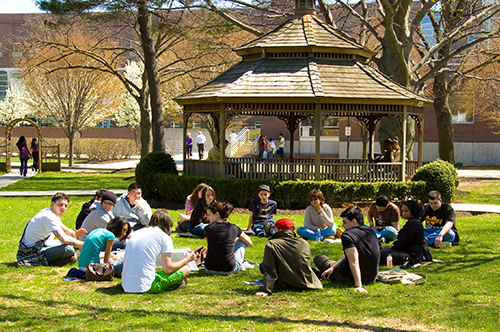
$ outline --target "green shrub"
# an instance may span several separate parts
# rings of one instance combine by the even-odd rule
[[[90,161],[102,162],[111,160],[126,159],[130,158],[131,155],[135,155],[137,152],[137,148],[134,140],[124,139],[102,139],[80,138],[73,141],[73,153],[76,158],[81,159],[86,159]],[[60,149],[61,157],[68,158],[69,156],[69,143],[68,139],[44,139],[45,145],[59,145]]]
[[[175,162],[170,154],[155,151],[150,153],[140,160],[136,167],[136,181],[141,187],[144,197],[147,198],[153,197],[158,191],[157,181],[155,181],[155,175],[159,173],[163,173],[177,175],[178,173]]]
[[[455,195],[455,191],[459,184],[459,179],[458,174],[454,166],[449,163],[442,160],[437,160],[437,161],[429,163],[418,168],[411,181],[425,181],[426,184],[425,189],[417,194],[418,198],[423,202],[428,201],[428,193],[433,190],[436,190],[440,192],[444,202],[451,203]]]
[[[329,181],[278,181],[251,179],[213,178],[187,175],[177,176],[169,174],[156,174],[154,181],[159,193],[163,199],[183,203],[187,197],[198,184],[204,182],[213,188],[216,194],[216,200],[230,202],[237,207],[247,207],[251,198],[257,198],[257,190],[259,185],[266,184],[270,186],[272,199],[276,200],[280,208],[304,208],[309,205],[308,196],[309,191],[313,189],[319,189],[323,192],[326,202],[331,205],[338,203],[367,202],[373,200],[380,194],[385,194],[392,200],[404,201],[409,198],[415,198],[417,194],[425,191],[425,183],[421,181],[364,183],[349,183]]]

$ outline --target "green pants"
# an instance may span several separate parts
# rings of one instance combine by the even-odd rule
[[[166,274],[163,270],[157,270],[156,273],[155,280],[152,282],[151,287],[146,293],[151,293],[151,294],[163,292],[167,290],[168,288],[181,282],[184,278],[184,274],[181,269],[180,269],[170,274]]]

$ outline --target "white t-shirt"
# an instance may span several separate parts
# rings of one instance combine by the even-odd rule
[[[234,133],[232,133],[229,135],[230,139],[231,142],[235,140],[237,136],[236,133],[232,132]]]
[[[155,278],[156,268],[156,260],[159,255],[163,253],[172,253],[174,248],[172,239],[158,227],[146,227],[133,232],[129,240],[125,251],[123,271],[122,272],[122,286],[125,292],[130,293],[142,293],[148,291],[151,287],[151,285]]]
[[[204,144],[206,142],[206,138],[203,134],[199,134],[198,136],[197,134],[196,140],[198,144]]]
[[[32,247],[36,242],[42,240],[46,238],[50,235],[49,239],[46,242],[54,240],[54,236],[52,232],[57,230],[62,229],[62,223],[60,219],[57,215],[53,213],[50,207],[42,210],[33,217],[32,217],[27,226],[25,234],[23,239],[23,243],[28,247]]]

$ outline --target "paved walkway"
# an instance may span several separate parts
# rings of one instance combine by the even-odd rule
[[[129,160],[103,164],[76,164],[72,167],[62,164],[63,171],[87,171],[91,170],[100,171],[114,171],[126,169],[131,169],[135,167],[139,161],[138,156]],[[458,172],[460,178],[465,178],[496,181],[494,180],[500,180],[500,170],[489,170],[460,169]],[[500,213],[500,206],[496,205],[470,204],[463,204],[455,203],[451,206],[457,211],[466,211],[474,213]],[[56,191],[0,191],[0,197],[50,196],[54,195]],[[0,177],[0,188],[25,179],[25,178],[19,175],[19,163],[12,163],[12,172],[4,175]],[[96,190],[79,190],[77,191],[65,191],[65,193],[71,196],[93,196]],[[176,162],[178,170],[182,172],[183,167],[182,160],[182,155],[175,155],[174,159]],[[26,178],[37,174],[30,169]],[[127,190],[112,190],[117,194],[122,194]]]

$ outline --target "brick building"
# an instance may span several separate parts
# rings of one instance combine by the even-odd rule
[[[456,121],[453,125],[454,131],[455,159],[457,163],[500,163],[500,135],[496,135],[486,124],[473,116],[461,117],[457,113]],[[10,39],[14,36],[22,37],[23,31],[21,27],[27,15],[47,15],[45,14],[0,14],[0,99],[4,99],[8,86],[16,83],[16,72],[13,66],[13,60],[20,55],[18,51],[19,46]],[[354,158],[361,158],[362,145],[360,131],[355,119],[351,119],[351,125],[352,133],[349,139],[345,134],[345,129],[347,125],[347,117],[337,119],[327,119],[330,126],[323,130],[325,134],[321,139],[321,153],[327,156],[345,158],[347,154],[347,148],[349,144],[349,157]],[[432,106],[424,110],[424,134],[423,161],[431,161],[438,158],[438,139],[434,112]],[[285,153],[289,148],[290,136],[284,122],[275,117],[253,117],[246,120],[248,124],[252,126],[256,125],[261,127],[261,132],[269,138],[278,139],[278,134],[282,132],[287,142]],[[295,132],[293,138],[295,142],[295,155],[314,155],[314,130],[309,123],[301,123],[299,127]],[[92,129],[84,132],[83,137],[91,137]],[[415,146],[414,158],[416,158],[417,147]],[[375,152],[380,150],[377,143]],[[129,138],[129,134],[122,133]],[[95,131],[95,135],[101,136]]]

